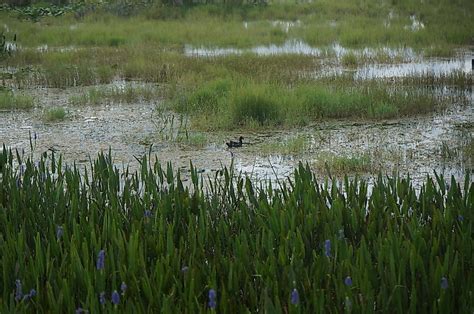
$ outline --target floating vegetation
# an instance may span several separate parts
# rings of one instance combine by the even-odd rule
[[[0,251],[1,311],[99,312],[104,309],[145,312],[199,312],[208,309],[219,311],[255,312],[265,309],[311,312],[342,311],[349,306],[356,312],[391,310],[402,313],[409,307],[414,311],[469,312],[474,306],[470,293],[474,287],[472,227],[474,199],[474,187],[467,173],[463,190],[453,178],[448,185],[443,177],[427,178],[418,193],[407,178],[379,178],[369,193],[367,183],[358,179],[318,183],[309,168],[301,165],[295,170],[293,179],[279,182],[279,191],[264,185],[256,186],[249,179],[236,176],[231,169],[223,169],[213,178],[204,181],[191,166],[191,181],[186,184],[170,166],[163,168],[145,156],[140,159],[141,167],[136,173],[115,169],[110,155],[100,154],[86,170],[64,164],[60,156],[43,157],[37,162],[5,148],[0,152]]]

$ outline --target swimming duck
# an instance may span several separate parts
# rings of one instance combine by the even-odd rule
[[[232,140],[228,142],[226,142],[226,144],[228,147],[229,148],[233,148],[242,147],[243,143],[243,139],[244,139],[241,135],[239,138],[239,142],[233,141]]]

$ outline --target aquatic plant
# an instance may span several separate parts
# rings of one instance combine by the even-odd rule
[[[64,120],[66,117],[66,110],[62,107],[54,107],[46,110],[43,114],[43,119],[47,122],[58,122]]]
[[[232,168],[222,170],[212,178],[201,177],[192,165],[188,181],[182,180],[179,172],[143,156],[136,172],[116,169],[111,155],[100,154],[86,169],[64,164],[62,157],[55,154],[41,155],[37,161],[5,147],[0,152],[0,261],[3,270],[0,278],[0,312],[28,311],[67,312],[99,312],[109,305],[134,312],[200,312],[210,308],[254,312],[264,308],[279,311],[290,309],[313,313],[351,310],[355,312],[385,311],[405,313],[407,308],[423,312],[467,312],[474,306],[469,292],[474,289],[472,234],[474,187],[469,173],[462,182],[436,175],[426,178],[422,186],[414,187],[408,177],[378,177],[371,186],[359,179],[318,180],[308,165],[300,164],[289,178],[279,182],[279,189],[274,189],[271,183],[256,183],[235,173]],[[23,301],[23,288],[34,285],[37,295],[28,302]],[[101,305],[100,294],[109,290],[112,303]],[[68,241],[57,241],[57,226],[62,226]],[[358,279],[349,289],[344,278],[348,273]],[[153,209],[154,219],[143,219],[144,208]],[[21,178],[18,167],[25,164],[25,171]],[[293,287],[298,293],[298,304],[295,308],[296,299]],[[122,281],[128,286],[123,295]]]
[[[10,91],[5,91],[0,88],[0,110],[25,110],[32,109],[34,105],[32,97],[28,95],[24,94],[17,94]]]

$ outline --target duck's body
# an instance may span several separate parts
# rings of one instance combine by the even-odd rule
[[[243,143],[243,138],[241,135],[238,142],[234,141],[225,142],[228,147],[229,148],[233,148],[242,147]]]

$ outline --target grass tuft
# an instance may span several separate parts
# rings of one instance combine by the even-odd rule
[[[50,108],[45,111],[43,115],[43,119],[47,122],[58,122],[63,121],[66,117],[66,111],[64,108],[60,107],[53,107],[55,108]]]
[[[28,95],[22,94],[16,94],[10,91],[4,91],[0,90],[0,110],[25,110],[32,109],[34,105],[32,97]]]

